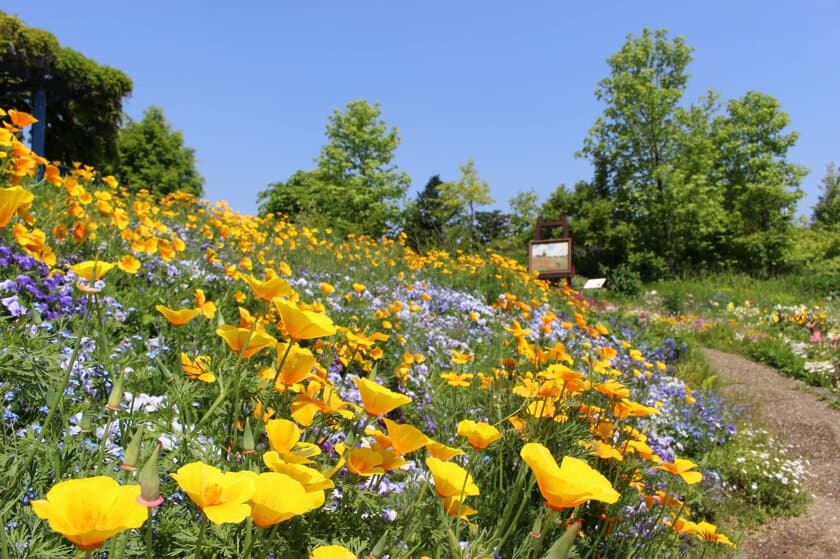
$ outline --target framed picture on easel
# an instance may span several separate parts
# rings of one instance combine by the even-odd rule
[[[569,276],[572,274],[571,245],[571,239],[554,239],[550,240],[531,241],[529,244],[529,270],[532,272],[538,272],[540,277],[552,275],[558,275]]]

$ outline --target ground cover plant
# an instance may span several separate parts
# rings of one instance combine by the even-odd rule
[[[826,290],[822,284],[815,288],[802,278],[789,278],[758,280],[735,275],[719,275],[705,280],[681,280],[663,281],[650,284],[636,298],[615,297],[616,311],[636,322],[642,322],[658,334],[681,337],[687,342],[738,353],[773,367],[787,375],[828,391],[825,395],[840,404],[840,302],[837,291]]]
[[[724,555],[735,544],[714,525],[716,503],[768,473],[759,467],[739,470],[737,484],[708,458],[741,440],[730,410],[708,390],[693,389],[673,374],[684,349],[673,340],[654,340],[619,322],[608,322],[580,292],[539,282],[517,263],[497,255],[431,252],[422,256],[406,247],[405,239],[336,238],[328,231],[296,227],[276,216],[249,217],[179,192],[156,201],[148,193],[130,194],[115,181],[80,163],[64,174],[17,141],[17,130],[31,123],[30,115],[9,111],[0,132],[0,270],[0,381],[4,419],[0,452],[0,557],[377,557],[404,558],[671,557]]]

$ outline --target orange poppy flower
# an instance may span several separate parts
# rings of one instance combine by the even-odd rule
[[[572,508],[593,499],[611,504],[617,502],[620,495],[603,475],[582,460],[568,456],[564,457],[559,467],[554,458],[546,447],[538,443],[527,443],[521,450],[520,455],[536,476],[539,489],[549,508],[558,511],[564,508]]]
[[[263,349],[269,347],[273,347],[277,344],[277,340],[269,334],[255,330],[228,325],[223,325],[216,330],[217,335],[223,338],[229,348],[243,359],[247,359]],[[197,308],[196,313],[200,312]]]
[[[360,392],[363,407],[368,414],[374,416],[383,415],[401,406],[412,402],[411,398],[403,394],[395,392],[369,379],[360,377],[353,380]]]
[[[313,339],[332,335],[336,333],[336,328],[331,319],[326,314],[300,309],[296,303],[284,299],[276,298],[273,301],[274,305],[281,317],[283,325],[291,338],[296,340]]]
[[[163,315],[169,322],[175,326],[182,326],[188,323],[201,313],[200,309],[191,308],[185,309],[174,310],[159,304],[154,308]]]
[[[457,429],[458,434],[465,437],[469,440],[471,446],[476,449],[483,449],[493,442],[500,439],[502,435],[497,428],[487,423],[466,419],[459,422]]]

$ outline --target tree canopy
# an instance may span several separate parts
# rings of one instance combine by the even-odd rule
[[[122,101],[132,91],[132,82],[124,73],[116,69],[98,64],[72,49],[61,46],[55,36],[45,31],[26,26],[17,18],[0,12],[0,105],[35,113],[34,101],[38,90],[43,91],[47,107],[45,157],[50,160],[66,162],[79,161],[99,167],[114,162],[117,152],[116,141],[122,114]]]
[[[607,105],[591,129],[579,154],[590,160],[594,167],[591,196],[575,190],[581,204],[576,211],[603,215],[618,225],[609,225],[600,242],[617,244],[591,250],[611,258],[600,263],[604,268],[628,265],[648,279],[709,267],[738,267],[748,271],[771,271],[779,265],[790,228],[804,168],[786,161],[787,152],[795,143],[797,134],[784,132],[790,120],[775,99],[758,92],[749,92],[740,99],[727,102],[723,111],[713,90],[693,104],[682,104],[692,50],[681,37],[670,39],[666,30],[644,30],[640,36],[629,35],[620,50],[608,60],[610,75],[599,83],[595,96]],[[609,232],[620,228],[632,238],[623,240]],[[587,239],[598,243],[593,230]]]
[[[400,205],[410,183],[410,178],[393,163],[394,153],[400,142],[397,127],[389,127],[381,118],[380,104],[370,105],[365,99],[348,102],[344,111],[337,110],[330,116],[326,127],[327,143],[322,149],[314,170],[296,172],[285,182],[272,183],[257,196],[261,214],[274,213],[285,214],[294,219],[331,227],[340,232],[355,232],[378,236],[394,229],[401,216]]]
[[[487,215],[482,216],[482,223],[478,221],[476,207],[494,203],[488,182],[480,178],[473,158],[468,158],[466,163],[459,166],[460,176],[457,181],[444,183],[437,186],[443,206],[457,222],[458,227],[453,229],[457,238],[453,240],[455,244],[470,251],[474,250],[476,242],[479,238],[479,229],[481,228],[491,232],[499,227],[500,217]]]
[[[834,162],[827,164],[826,173],[822,180],[822,192],[818,201],[813,210],[812,223],[819,227],[831,227],[840,225],[840,175]]]
[[[129,121],[119,131],[117,144],[118,148],[118,162],[110,171],[130,190],[135,191],[145,188],[159,197],[179,190],[199,196],[203,194],[203,178],[196,169],[195,149],[185,147],[182,132],[172,130],[160,107],[152,106],[145,111],[142,119],[138,122]]]

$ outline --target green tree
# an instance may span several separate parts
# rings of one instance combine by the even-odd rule
[[[129,121],[119,132],[117,144],[119,157],[117,165],[110,170],[131,192],[145,188],[159,197],[179,190],[198,196],[202,196],[204,179],[197,171],[196,166],[195,150],[184,145],[183,134],[179,131],[173,131],[160,108],[153,105],[145,111],[142,119],[138,122]]]
[[[771,272],[779,267],[790,227],[804,169],[785,160],[787,151],[795,142],[796,134],[783,132],[789,121],[774,98],[754,91],[726,104],[723,115],[712,90],[694,104],[682,105],[692,50],[682,38],[669,39],[665,30],[644,30],[640,37],[629,35],[620,50],[608,60],[611,75],[600,82],[595,96],[607,106],[590,130],[579,154],[593,162],[592,199],[582,199],[583,207],[600,212],[610,209],[613,222],[627,224],[628,233],[635,235],[631,242],[610,246],[605,239],[604,251],[593,250],[610,258],[602,266],[608,269],[626,264],[647,279],[712,267],[737,266],[749,271]],[[614,250],[625,244],[623,255]],[[593,204],[597,199],[610,203]]]
[[[792,230],[796,204],[803,194],[798,185],[807,173],[805,168],[787,161],[787,151],[794,146],[798,136],[795,132],[785,133],[790,120],[776,99],[758,92],[749,92],[740,99],[729,101],[726,107],[726,113],[715,118],[712,129],[713,140],[718,151],[714,180],[723,189],[724,205],[728,209],[727,230],[724,248],[743,270],[771,272],[778,270]]]
[[[410,178],[393,163],[394,153],[400,142],[397,127],[389,127],[380,117],[380,104],[370,105],[365,99],[348,102],[344,112],[337,110],[330,116],[326,128],[327,142],[316,161],[316,168],[311,171],[298,171],[289,181],[273,183],[257,196],[261,214],[272,213],[288,214],[291,218],[330,226],[342,233],[355,232],[378,236],[394,229],[399,223],[401,202],[410,183]]]
[[[65,162],[79,161],[101,168],[114,162],[117,156],[116,142],[122,115],[122,101],[132,91],[132,82],[123,72],[94,62],[74,50],[61,46],[55,36],[45,31],[28,27],[17,18],[0,12],[0,107],[21,109],[36,115],[45,106],[46,135],[43,155],[49,160]]]
[[[478,235],[478,225],[476,219],[476,207],[493,204],[494,203],[488,182],[480,178],[473,159],[469,158],[464,165],[458,166],[461,174],[457,181],[445,183],[438,186],[443,203],[444,208],[455,216],[456,226],[452,228],[451,233],[452,240],[457,244],[461,244],[466,236],[466,247],[470,252],[474,251]]]
[[[404,230],[408,237],[407,242],[411,247],[419,252],[425,252],[430,249],[442,247],[444,242],[444,232],[447,224],[452,216],[445,208],[438,187],[444,184],[439,175],[434,175],[427,182],[425,186],[407,206],[403,214]]]
[[[840,225],[840,176],[837,171],[836,166],[834,162],[827,164],[826,173],[822,180],[822,193],[817,203],[813,208],[812,223],[819,227],[831,227]]]
[[[529,241],[533,239],[535,223],[540,213],[539,195],[532,189],[527,191],[519,192],[509,199],[508,204],[511,213],[503,214],[505,229],[498,234],[496,239],[491,245],[494,250],[499,253],[524,263],[527,259],[527,249]]]
[[[629,35],[619,51],[608,59],[611,75],[599,82],[595,97],[606,104],[603,116],[599,117],[590,131],[579,154],[591,160],[595,168],[594,187],[600,197],[612,199],[617,219],[635,225],[640,236],[639,247],[644,261],[662,259],[671,272],[675,272],[679,260],[667,248],[677,244],[674,234],[673,204],[681,196],[668,191],[675,186],[669,182],[668,171],[678,150],[677,132],[680,127],[676,112],[687,84],[688,76],[686,69],[691,60],[691,49],[680,36],[669,41],[666,30],[651,31],[645,28],[641,36]],[[652,275],[660,275],[665,270],[651,270]]]

